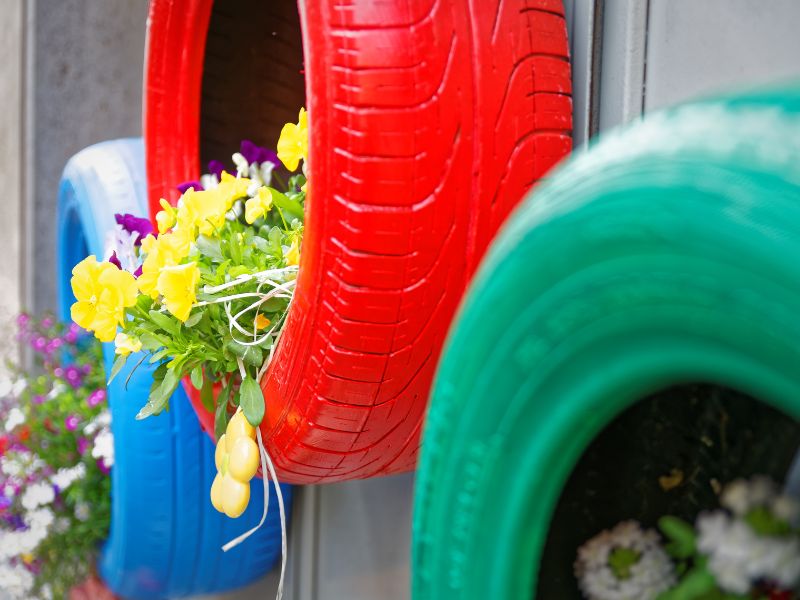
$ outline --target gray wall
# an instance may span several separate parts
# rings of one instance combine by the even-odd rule
[[[1,150],[7,163],[0,164],[0,175],[23,168],[32,182],[27,190],[19,179],[11,186],[20,201],[2,207],[4,222],[30,218],[24,239],[6,238],[0,252],[13,252],[16,246],[28,244],[35,268],[27,286],[29,306],[38,309],[54,306],[54,205],[59,173],[70,154],[93,142],[140,133],[142,59],[146,0],[32,0],[24,5],[16,0],[0,0],[6,22],[26,23],[19,36],[0,39],[3,49],[26,49],[27,81],[12,60],[0,67],[0,79],[19,77],[29,91],[26,101],[17,90],[3,89],[0,98],[7,110],[0,118]],[[668,105],[698,94],[800,76],[800,39],[795,30],[800,20],[800,2],[792,0],[567,0],[574,68],[576,142],[580,144],[595,132],[634,119],[644,111]],[[413,475],[306,488],[299,492],[291,531],[288,598],[292,600],[401,600],[409,597],[409,552]],[[274,576],[244,592],[231,598],[268,598],[274,588]],[[0,273],[0,284],[14,300],[13,282],[21,273],[7,265]],[[27,154],[25,165],[7,166]],[[32,210],[18,210],[26,196]]]

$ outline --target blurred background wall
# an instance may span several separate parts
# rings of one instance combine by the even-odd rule
[[[70,155],[93,142],[141,134],[141,94],[147,0],[0,0],[0,108],[0,175],[3,181],[0,220],[5,227],[0,238],[0,319],[23,307],[37,311],[54,307],[55,203],[60,172]],[[785,0],[566,0],[573,58],[576,145],[601,130],[634,119],[644,112],[701,94],[800,76],[800,38],[795,31],[800,19],[800,1]],[[413,474],[383,479],[304,488],[299,495],[292,526],[288,596],[289,600],[402,600],[409,597],[409,556]],[[273,576],[235,598],[269,598],[275,583]]]

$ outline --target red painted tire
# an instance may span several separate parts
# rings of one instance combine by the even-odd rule
[[[309,165],[313,177],[298,288],[272,367],[262,383],[268,405],[262,432],[283,481],[298,483],[330,482],[412,470],[416,461],[420,428],[436,363],[452,317],[468,280],[498,227],[531,186],[571,148],[571,90],[566,28],[561,0],[408,0],[392,2],[369,0],[304,0],[299,21],[291,0],[251,1],[236,14],[223,14],[232,4],[207,0],[153,0],[150,20],[145,129],[151,207],[179,181],[197,178],[202,158],[227,157],[243,136],[274,147],[281,124],[295,119],[299,100],[291,66],[302,69],[297,27],[302,22],[306,85],[312,135]],[[268,70],[256,71],[239,57],[258,57]],[[216,39],[236,31],[236,45]],[[204,32],[208,31],[208,55],[203,66]],[[254,26],[262,35],[247,34]]]

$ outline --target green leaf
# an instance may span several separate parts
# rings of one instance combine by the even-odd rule
[[[156,336],[149,333],[143,333],[138,337],[142,343],[143,348],[150,351],[156,351],[164,347],[164,343]]]
[[[205,378],[200,392],[200,398],[203,405],[206,410],[211,413],[215,412],[213,390],[213,383],[209,378]]]
[[[167,314],[152,309],[149,313],[150,319],[166,332],[176,336],[180,334],[180,323],[173,317],[168,316]]]
[[[184,324],[185,327],[190,328],[197,324],[203,318],[204,312],[200,310],[195,310],[189,317]]]
[[[219,240],[210,238],[204,235],[199,235],[196,241],[196,246],[200,253],[208,257],[217,262],[222,262],[224,259]]]
[[[274,205],[290,214],[293,217],[302,221],[304,218],[304,211],[302,205],[297,201],[292,199],[272,188],[268,188],[272,197],[272,201]]]
[[[191,372],[190,376],[192,384],[197,390],[201,390],[203,386],[203,370],[202,365],[197,365]]]
[[[262,367],[263,361],[263,354],[261,349],[257,346],[247,346],[243,356],[242,357],[244,363],[250,366],[258,368]]]
[[[118,355],[115,359],[106,385],[110,385],[110,384],[124,366],[127,360],[127,355]]]
[[[696,549],[696,535],[692,526],[681,519],[671,516],[665,516],[659,519],[658,524],[659,527],[670,543],[665,547],[669,554],[677,558],[687,558],[693,555]]]
[[[230,394],[232,388],[233,376],[231,375],[222,393],[217,399],[217,405],[215,415],[215,436],[218,441],[226,431],[228,420],[227,407]]]
[[[264,397],[259,383],[247,375],[242,382],[240,388],[240,405],[249,423],[254,427],[258,427],[262,421],[264,416],[265,406]]]
[[[167,369],[162,381],[151,393],[147,403],[142,408],[136,416],[137,421],[151,416],[159,414],[165,409],[172,394],[175,390],[180,381],[180,375],[175,369]]]

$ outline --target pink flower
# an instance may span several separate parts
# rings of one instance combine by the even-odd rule
[[[87,398],[87,403],[90,408],[94,408],[102,403],[106,400],[106,391],[102,389],[98,389],[93,391]]]
[[[77,440],[77,447],[79,454],[83,455],[88,449],[90,445],[89,441],[85,438],[82,437]]]
[[[74,431],[78,428],[79,421],[78,417],[74,415],[69,415],[71,416],[66,417],[64,422],[65,426],[68,431]]]
[[[110,473],[110,469],[106,464],[104,459],[101,458],[96,460],[96,464],[100,471],[107,475]]]

